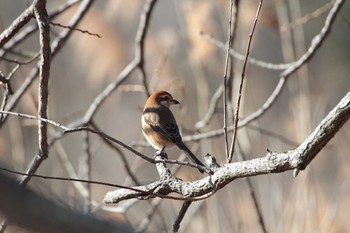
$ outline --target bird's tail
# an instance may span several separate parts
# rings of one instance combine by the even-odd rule
[[[191,151],[183,142],[179,142],[181,143],[177,143],[177,145],[181,150],[185,151],[187,155],[191,160],[193,162],[201,166],[205,167],[205,166]],[[200,168],[197,169],[202,173],[204,172],[204,170]]]

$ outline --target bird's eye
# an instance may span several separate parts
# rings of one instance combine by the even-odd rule
[[[169,100],[169,95],[168,97],[167,95],[162,98],[165,100]]]

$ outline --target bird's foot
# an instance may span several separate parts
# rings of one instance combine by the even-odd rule
[[[154,158],[153,156],[154,160],[157,156],[159,156],[165,159],[168,159],[168,157],[166,153],[162,150],[156,150],[154,154]]]

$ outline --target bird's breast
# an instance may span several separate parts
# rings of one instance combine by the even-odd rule
[[[148,113],[147,113],[143,115],[141,120],[142,122],[142,129],[144,136],[149,143],[150,143],[153,148],[157,150],[161,150],[165,147],[167,147],[168,148],[173,146],[175,144],[161,133],[156,131],[149,123],[148,119],[146,118]]]

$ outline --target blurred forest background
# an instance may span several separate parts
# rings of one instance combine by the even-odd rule
[[[229,13],[229,1],[160,0],[156,2],[150,20],[144,46],[144,67],[150,92],[160,89],[168,90],[181,103],[180,107],[173,108],[184,136],[223,128],[223,98],[218,101],[215,114],[209,124],[199,129],[194,126],[206,115],[212,97],[223,82],[225,51],[213,39],[226,44]],[[75,30],[60,52],[52,59],[49,92],[49,118],[66,126],[83,117],[92,102],[120,73],[134,58],[135,38],[144,1],[105,0],[95,1],[77,28],[97,34],[102,38]],[[280,152],[294,148],[302,142],[328,113],[350,89],[350,3],[346,1],[332,26],[331,32],[313,58],[289,79],[279,99],[262,117],[237,132],[240,151],[249,159],[265,155],[267,149]],[[320,153],[311,164],[294,179],[291,172],[254,177],[250,177],[268,232],[348,232],[350,205],[350,125],[348,122]],[[250,57],[270,63],[280,64],[294,62],[305,52],[314,36],[321,30],[333,2],[321,0],[265,0],[253,39]],[[147,184],[159,178],[154,164],[150,164],[126,150],[112,148],[96,135],[78,132],[66,135],[50,147],[49,158],[43,162],[37,173],[43,175],[70,177],[67,166],[71,165],[79,178],[86,178],[86,145],[91,155],[91,180],[135,186],[125,168],[126,161],[140,184]],[[180,232],[261,232],[257,215],[244,178],[235,181],[208,199],[192,204],[181,225]],[[149,156],[153,156],[153,149],[139,144],[144,141],[141,131],[141,114],[146,97],[140,73],[136,70],[106,99],[93,117],[93,122],[99,129]],[[172,200],[123,202],[116,205],[104,206],[103,201],[104,194],[114,188],[91,184],[92,212],[110,219],[130,222],[136,229],[143,228],[147,232],[164,232],[169,230],[183,202]],[[14,170],[24,172],[38,150],[37,121],[10,116],[0,128],[0,160]],[[280,70],[272,70],[249,64],[247,68],[240,114],[243,118],[261,107],[278,83]],[[27,185],[37,192],[75,209],[86,211],[86,202],[73,182],[49,180],[33,178]],[[244,55],[259,1],[245,0],[239,3],[238,15],[233,47],[235,51]],[[208,152],[216,157],[219,163],[226,163],[223,135],[195,142],[186,142],[200,158]],[[30,5],[31,1],[0,0],[0,31],[4,30]],[[6,58],[24,61],[36,54],[39,48],[37,31],[14,48],[14,52],[7,53]],[[12,111],[37,115],[38,84],[36,79]],[[32,63],[21,65],[11,78],[12,87],[15,93],[38,61],[34,59]],[[233,104],[235,101],[243,62],[233,57]],[[78,0],[76,5],[50,21],[67,26],[80,3]],[[189,181],[198,179],[202,175],[182,166],[176,176]],[[0,70],[7,75],[18,65],[0,58]],[[47,1],[47,9],[49,13],[66,2],[65,0]],[[51,35],[52,41],[64,28],[51,25]],[[175,148],[168,151],[171,158],[177,158],[181,152]],[[59,130],[49,125],[49,139]],[[7,232],[23,232],[18,227],[10,226]],[[31,25],[37,24],[33,19]]]

